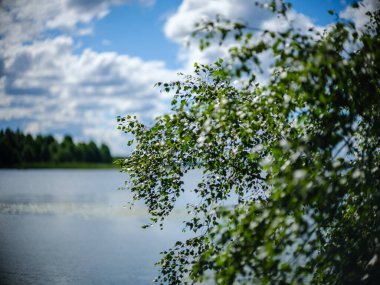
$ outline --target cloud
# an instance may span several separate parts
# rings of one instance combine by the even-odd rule
[[[282,17],[273,16],[265,20],[259,25],[262,30],[267,30],[277,32],[284,32],[292,27],[302,33],[308,33],[308,29],[311,28],[318,29],[322,29],[322,27],[318,27],[311,19],[303,14],[297,12],[293,9],[288,11],[286,18]]]
[[[107,39],[103,39],[101,42],[102,45],[105,46],[109,46],[113,43],[111,41]]]
[[[0,36],[6,39],[5,45],[16,44],[27,41],[32,41],[43,36],[47,31],[74,32],[78,32],[79,35],[87,35],[92,33],[92,28],[85,25],[91,25],[93,20],[100,19],[107,16],[112,6],[121,5],[129,0],[36,0],[2,0],[0,3]],[[139,3],[146,6],[153,6],[156,0],[138,0]],[[87,27],[79,29],[78,25],[84,25]]]
[[[163,61],[144,61],[140,58],[121,55],[114,52],[98,53],[87,48],[81,54],[75,54],[75,44],[72,38],[65,36],[60,36],[55,38],[36,41],[29,45],[21,45],[5,50],[5,71],[2,79],[3,85],[0,91],[0,120],[8,120],[24,119],[24,129],[34,133],[51,131],[58,132],[72,132],[73,128],[79,131],[73,135],[84,138],[91,138],[97,141],[104,141],[111,145],[114,152],[121,151],[119,143],[121,135],[116,129],[116,116],[131,113],[136,114],[145,121],[149,121],[163,111],[163,105],[169,106],[166,98],[153,88],[153,84],[158,81],[174,79],[177,71],[168,70]]]
[[[182,47],[179,53],[179,58],[184,64],[185,69],[190,72],[194,62],[203,63],[208,63],[213,61],[220,57],[225,56],[230,46],[226,43],[219,47],[216,45],[202,52],[199,49],[199,45],[198,40],[190,36],[195,29],[195,24],[203,21],[214,20],[216,15],[236,21],[242,21],[252,26],[257,27],[265,20],[273,17],[273,14],[266,10],[260,8],[255,5],[255,1],[235,0],[211,0],[207,1],[197,0],[184,0],[175,13],[168,17],[164,27],[164,31],[166,36],[173,41],[181,45]]]
[[[257,1],[237,0],[211,0],[207,1],[199,0],[184,0],[175,13],[169,16],[165,24],[164,31],[167,37],[182,46],[177,56],[183,63],[184,68],[187,72],[191,72],[193,67],[193,62],[203,63],[207,64],[227,55],[230,48],[237,45],[236,40],[227,37],[222,46],[218,46],[217,39],[211,40],[215,43],[204,51],[200,51],[198,39],[191,36],[195,28],[195,24],[203,21],[214,20],[217,15],[233,21],[243,22],[248,26],[258,30],[283,31],[291,27],[297,29],[301,32],[307,33],[310,26],[321,31],[323,27],[318,27],[310,18],[292,9],[288,11],[287,19],[269,11],[264,5],[271,1],[261,1],[262,6],[255,5]],[[268,73],[273,56],[267,53],[260,56],[264,73],[257,73],[257,80],[262,83],[266,82],[268,78]],[[261,41],[261,36],[257,36],[254,40]],[[254,36],[260,34],[254,31]]]
[[[175,14],[171,15],[166,22],[164,30],[167,37],[179,43],[183,43],[183,39],[187,38],[193,32],[196,23],[202,20],[214,20],[216,15],[219,15],[234,21],[241,20],[251,25],[255,25],[273,16],[269,11],[259,8],[255,5],[255,1],[235,0],[211,0],[207,1],[199,0],[184,0],[177,10]]]
[[[31,41],[42,36],[42,34],[50,30],[73,31],[79,23],[88,24],[94,19],[102,18],[108,14],[110,5],[118,3],[120,1],[78,1],[64,0],[60,1],[40,0],[3,0],[0,5],[0,35],[6,39],[6,44],[16,44],[27,41]]]
[[[359,7],[358,8],[348,7],[339,14],[340,18],[352,20],[355,24],[357,28],[362,29],[368,22],[368,17],[366,14],[368,11],[371,12],[378,10],[380,7],[380,2],[377,0],[364,0],[359,3]]]

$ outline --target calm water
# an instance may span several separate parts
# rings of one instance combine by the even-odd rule
[[[184,238],[180,228],[185,211],[180,211],[167,221],[165,231],[153,227],[146,230],[140,228],[148,219],[143,206],[137,206],[131,211],[125,205],[129,198],[128,192],[115,190],[123,185],[125,176],[115,170],[0,170],[0,284],[150,284],[157,273],[154,263],[159,260],[159,252],[171,246],[176,240]]]

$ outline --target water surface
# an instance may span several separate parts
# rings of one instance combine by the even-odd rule
[[[168,220],[165,230],[161,231],[155,227],[145,230],[140,227],[149,220],[142,205],[137,205],[132,211],[125,205],[130,199],[127,191],[115,190],[124,184],[125,176],[115,170],[0,170],[0,284],[150,284],[157,273],[154,263],[159,260],[159,252],[171,246],[176,240],[184,238],[180,228],[185,212],[180,210]]]

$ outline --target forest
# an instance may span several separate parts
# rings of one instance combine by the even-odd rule
[[[4,130],[0,130],[0,167],[16,167],[31,163],[45,163],[49,164],[64,163],[109,163],[113,160],[108,146],[104,144],[98,146],[92,141],[87,143],[83,142],[75,143],[70,135],[65,135],[62,141],[59,141],[51,135],[38,135],[34,137],[30,134],[25,134],[18,130],[14,131],[8,128]]]

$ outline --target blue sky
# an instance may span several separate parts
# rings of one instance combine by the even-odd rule
[[[217,14],[246,21],[255,26],[280,29],[282,25],[273,15],[256,7],[253,0],[61,0],[3,0],[0,9],[0,128],[10,127],[34,134],[53,134],[59,137],[69,133],[77,140],[104,142],[111,146],[112,154],[122,154],[127,152],[125,135],[116,130],[116,115],[135,114],[145,122],[150,122],[155,117],[168,111],[170,97],[153,88],[155,82],[175,79],[178,72],[190,73],[194,61],[207,62],[224,55],[228,46],[216,47],[201,53],[195,41],[190,36],[194,23],[204,18],[212,18]],[[348,0],[293,0],[293,9],[290,17],[294,25],[302,29],[313,26],[321,30],[334,21],[334,17],[328,14],[326,10],[333,9],[343,17],[351,19],[362,25],[363,12],[350,10]],[[372,9],[379,3],[375,0],[363,0],[365,6]],[[190,48],[184,44],[190,41]]]
[[[180,64],[174,55],[178,52],[178,46],[164,35],[163,27],[166,19],[169,15],[174,14],[181,2],[180,0],[173,0],[169,1],[162,1],[158,2],[154,5],[148,6],[142,5],[137,2],[129,3],[114,7],[107,16],[94,23],[94,27],[95,33],[86,37],[78,38],[84,47],[90,47],[99,52],[110,51],[114,51],[140,57],[146,60],[164,59],[169,68],[179,68]]]
[[[169,68],[180,68],[181,64],[174,55],[179,51],[178,45],[166,37],[163,30],[166,18],[175,13],[182,1],[180,0],[157,1],[155,5],[148,6],[139,4],[138,2],[126,3],[125,5],[115,6],[106,17],[99,20],[94,23],[94,29],[97,33],[83,37],[76,38],[84,45],[78,51],[82,51],[84,47],[89,47],[99,52],[114,51],[140,57],[147,60],[163,59]],[[327,25],[335,19],[327,11],[331,9],[338,12],[344,9],[349,1],[329,0],[293,0],[292,3],[296,10],[309,16],[317,25]]]

